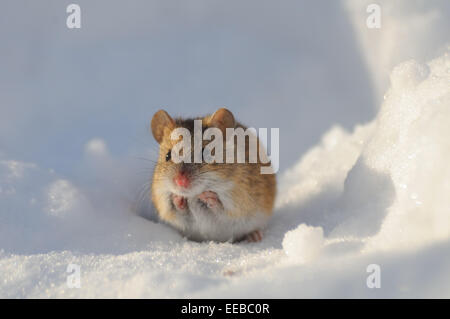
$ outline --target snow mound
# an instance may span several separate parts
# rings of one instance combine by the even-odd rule
[[[86,143],[85,148],[85,152],[91,156],[105,156],[109,153],[108,152],[107,146],[104,140],[99,138],[95,138]]]
[[[403,63],[395,68],[391,75],[393,86],[388,92],[377,121],[377,127],[371,139],[362,152],[360,160],[372,169],[389,175],[395,190],[395,200],[389,208],[379,233],[370,240],[368,248],[382,248],[415,246],[449,238],[450,225],[450,169],[448,163],[450,156],[450,55],[445,55],[425,65],[412,61]]]
[[[320,254],[324,244],[323,229],[319,227],[313,227],[301,224],[294,230],[287,232],[284,237],[282,245],[285,252],[288,256],[293,257],[294,260],[300,264],[305,263],[312,261],[317,258]]]
[[[385,100],[377,117],[373,122],[356,128],[352,135],[338,128],[331,129],[324,137],[321,144],[308,152],[301,161],[282,178],[281,193],[278,199],[278,208],[304,207],[297,211],[308,224],[322,227],[327,238],[327,245],[351,241],[361,242],[357,249],[364,251],[375,251],[381,249],[419,248],[423,245],[449,238],[450,222],[450,204],[449,200],[450,174],[448,162],[450,155],[450,57],[446,54],[425,65],[411,60],[398,65],[391,73],[392,86],[385,96]],[[303,246],[302,227],[295,231],[299,233],[298,246]],[[294,239],[294,234],[286,237],[288,248],[295,245],[289,241]],[[290,254],[303,254],[303,249],[289,249]],[[311,197],[318,199],[311,201]]]

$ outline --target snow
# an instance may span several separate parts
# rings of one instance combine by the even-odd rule
[[[285,235],[282,243],[285,254],[289,257],[293,258],[298,264],[302,264],[312,262],[321,254],[324,243],[323,229],[320,227],[313,227],[302,224],[295,229],[287,232]]]
[[[107,155],[108,151],[105,141],[100,138],[94,138],[87,143],[85,147],[85,152],[91,156],[95,157],[98,156],[103,156]]]
[[[123,137],[132,125],[146,127],[159,102],[170,90],[153,99],[147,114],[136,96],[126,104],[127,94],[141,94],[126,83],[121,87],[105,68],[122,54],[129,61],[128,53],[116,52],[98,69],[87,59],[95,78],[84,78],[89,85],[74,81],[86,99],[74,97],[70,88],[55,82],[64,50],[57,46],[69,40],[56,33],[52,49],[41,48],[41,54],[56,62],[43,61],[48,73],[43,72],[23,55],[7,66],[2,56],[0,62],[9,71],[22,70],[8,80],[0,73],[0,82],[15,90],[6,92],[1,102],[0,157],[0,297],[22,298],[45,297],[123,298],[250,297],[352,297],[373,298],[450,297],[450,166],[450,41],[448,37],[449,5],[444,1],[379,1],[382,9],[382,27],[379,31],[365,29],[365,1],[342,1],[337,16],[318,5],[302,3],[312,12],[300,25],[314,24],[314,13],[322,12],[329,23],[342,33],[343,48],[327,52],[321,44],[305,43],[312,51],[296,57],[300,61],[289,74],[266,68],[277,82],[265,82],[272,87],[249,86],[248,96],[234,86],[226,87],[250,106],[242,109],[242,117],[249,123],[283,123],[279,138],[294,149],[280,153],[281,169],[275,214],[260,243],[197,243],[186,240],[168,226],[158,222],[148,202],[151,170],[156,158],[156,144],[141,145]],[[169,102],[180,102],[183,95],[191,103],[199,98],[201,106],[192,110],[201,113],[222,100],[237,106],[239,100],[226,100],[216,92],[200,94],[195,85],[201,86],[210,75],[202,69],[197,73],[181,68],[167,70],[193,77],[192,95],[176,92]],[[283,32],[295,26],[296,17],[287,16],[283,24],[279,17],[294,9],[268,8],[258,12],[258,19],[265,21],[273,14],[277,23],[270,20],[261,39],[277,39],[283,48],[290,47],[292,38]],[[189,9],[189,25],[195,32],[225,7],[206,7],[200,2]],[[135,20],[122,17],[119,38],[140,37],[144,16],[138,14]],[[293,58],[287,53],[271,52],[249,69],[242,69],[245,78],[261,79],[257,66],[266,62]],[[245,7],[227,14],[247,32],[261,36],[246,20],[251,11]],[[32,84],[20,77],[22,73],[34,77],[42,77],[63,89],[58,94],[46,96],[45,81]],[[381,266],[381,288],[368,289],[366,282],[373,264]],[[70,264],[80,265],[81,288],[70,288],[67,284]],[[92,48],[92,33],[77,35],[72,48]],[[337,80],[324,80],[318,53]],[[335,43],[326,26],[316,29],[321,40]],[[152,23],[147,32],[161,36],[172,32]],[[108,40],[114,32],[97,26],[93,32]],[[355,52],[361,55],[348,71],[341,68]],[[102,87],[90,92],[99,81],[110,90],[113,98],[98,97],[107,91]],[[279,113],[268,112],[263,102],[280,104]],[[314,109],[294,94],[297,89],[305,101],[318,103]],[[177,11],[172,8],[165,13],[172,19],[179,18]],[[0,33],[1,37],[20,46],[22,42]],[[226,30],[219,27],[225,43],[231,43]],[[352,28],[342,25],[342,15],[350,19]],[[151,14],[166,9],[152,3]],[[248,49],[261,50],[256,38]],[[129,75],[125,66],[119,66],[119,74]],[[129,67],[141,76],[137,62]],[[370,109],[371,104],[379,106],[375,117]],[[13,95],[21,85],[26,94]],[[199,37],[198,41],[212,40],[208,34]],[[151,140],[147,132],[136,139]],[[153,57],[161,58],[161,51],[153,51]],[[71,99],[83,102],[79,107],[72,104]],[[81,8],[97,11],[81,2]],[[177,111],[188,114],[182,104]],[[199,48],[193,55],[204,57]],[[23,38],[24,30],[14,29]],[[224,61],[223,70],[231,67]],[[247,63],[239,61],[238,69]],[[251,105],[261,105],[262,111]],[[162,75],[162,82],[170,81]]]

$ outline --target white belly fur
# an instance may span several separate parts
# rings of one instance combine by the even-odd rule
[[[184,217],[184,227],[183,231],[184,235],[193,240],[201,241],[206,240],[210,240],[224,242],[238,240],[255,230],[262,229],[267,225],[269,215],[259,212],[255,212],[249,216],[243,217],[233,217],[226,214],[222,207],[218,209],[211,209],[206,207],[196,198],[187,199],[190,213]]]

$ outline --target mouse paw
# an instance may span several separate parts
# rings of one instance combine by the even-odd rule
[[[246,240],[249,242],[260,242],[262,240],[263,234],[262,236],[262,231],[258,230],[256,230],[246,235]]]
[[[198,195],[198,199],[202,202],[207,205],[208,208],[216,208],[221,206],[222,205],[216,193],[211,191],[206,191]]]
[[[187,205],[187,201],[186,198],[183,197],[178,195],[172,195],[172,200],[174,205],[176,209],[181,210],[182,210],[186,209]]]

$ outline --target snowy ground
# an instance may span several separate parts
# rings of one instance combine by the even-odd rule
[[[367,1],[334,2],[331,9],[311,1],[290,3],[286,8],[264,8],[251,15],[254,6],[249,3],[234,11],[236,4],[207,6],[201,1],[184,10],[185,38],[157,25],[161,16],[178,21],[181,14],[172,7],[135,1],[138,13],[113,2],[111,13],[125,25],[112,30],[91,21],[94,37],[86,26],[68,45],[66,30],[58,33],[53,25],[38,24],[37,31],[20,26],[20,19],[0,19],[12,23],[8,31],[1,25],[0,37],[9,47],[6,54],[0,57],[2,91],[0,132],[0,297],[288,297],[450,297],[450,106],[450,9],[447,1],[381,1],[382,29],[370,30],[365,27]],[[277,209],[261,243],[226,244],[189,242],[167,226],[156,221],[148,205],[148,184],[156,148],[147,132],[137,137],[149,144],[125,146],[133,126],[145,127],[155,109],[168,103],[172,113],[189,114],[186,107],[196,104],[194,114],[208,112],[212,106],[224,104],[251,126],[281,127],[282,150]],[[168,52],[188,46],[186,61],[164,60],[165,49],[150,49],[139,43],[148,32],[159,45],[166,45]],[[381,266],[381,288],[369,289],[366,283],[369,264]],[[67,287],[68,264],[80,265],[81,288]],[[248,55],[237,50],[223,49],[233,58],[212,60],[203,53],[220,54],[224,47],[233,44],[253,53]],[[261,50],[268,39],[277,42],[249,67],[250,55]],[[80,2],[86,10],[87,26],[99,9]],[[12,1],[7,6],[12,17],[24,8]],[[53,11],[55,3],[34,9],[34,15]],[[312,25],[318,42],[314,42],[304,27]],[[156,65],[177,64],[165,74]],[[31,54],[17,50],[34,46],[39,50]],[[171,43],[180,37],[198,44]],[[207,84],[217,70],[217,87]],[[231,21],[244,31],[239,32],[227,27]],[[139,50],[118,50],[116,43]],[[181,86],[172,88],[176,76],[180,75]],[[148,72],[148,94],[142,82]],[[73,78],[63,77],[65,70],[73,73]],[[230,84],[239,69],[238,83]],[[106,57],[102,45],[113,51]],[[272,61],[277,67],[260,68]],[[152,53],[148,58],[141,55],[140,50]],[[141,12],[151,12],[152,22]],[[296,47],[294,39],[301,39],[302,46]],[[204,31],[214,21],[214,29]],[[234,98],[224,97],[223,89]],[[277,104],[279,113],[270,110]],[[298,9],[301,22],[293,12]],[[341,36],[338,44],[334,32]]]

